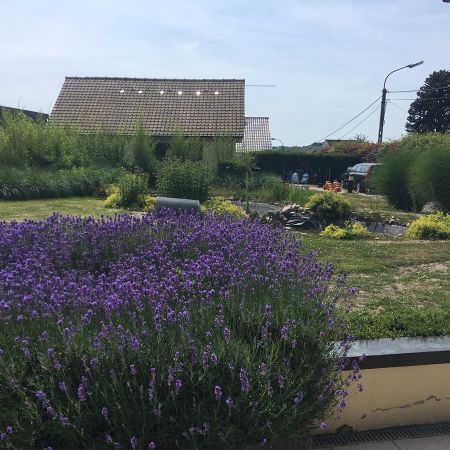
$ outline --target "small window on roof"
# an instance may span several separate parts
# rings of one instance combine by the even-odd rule
[[[142,90],[138,90],[138,94],[142,94],[144,92]]]
[[[122,89],[118,92],[120,93],[121,93],[121,94],[125,92],[124,89]]]
[[[179,95],[182,95],[183,91],[182,93],[182,90],[180,90],[176,93]]]
[[[164,90],[160,90],[159,94],[160,93],[162,95],[166,92]]]
[[[198,96],[202,94],[201,93],[198,89],[195,94]]]
[[[219,91],[215,91],[214,94],[217,95],[219,94]]]

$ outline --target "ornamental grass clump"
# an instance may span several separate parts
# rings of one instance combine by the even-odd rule
[[[311,424],[323,422],[334,410],[344,408],[354,380],[360,379],[356,362],[344,376],[350,337],[343,317],[347,308],[346,300],[337,305],[337,299],[347,297],[343,274],[334,274],[332,266],[318,262],[315,254],[302,252],[299,241],[281,229],[248,220],[237,221],[226,215],[205,215],[167,210],[138,217],[124,215],[96,220],[54,215],[43,221],[0,223],[0,432],[5,445],[12,448],[95,449],[131,448],[135,449],[214,448],[237,448],[280,438],[303,438]]]

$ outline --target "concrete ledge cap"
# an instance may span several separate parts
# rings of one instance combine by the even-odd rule
[[[433,364],[439,364],[450,363],[450,336],[443,336],[441,337],[417,337],[411,338],[407,337],[392,339],[387,338],[383,339],[360,341],[353,342],[351,348],[348,353],[348,358],[352,360],[357,358],[364,353],[367,357],[359,364],[362,369],[374,368],[393,367]]]

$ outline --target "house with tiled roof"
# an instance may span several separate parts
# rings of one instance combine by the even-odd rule
[[[47,121],[49,116],[47,114],[35,111],[28,110],[24,109],[9,107],[0,105],[0,121],[1,121],[4,113],[8,113],[14,115],[18,114],[20,113],[25,115],[36,121],[36,120],[40,120]]]
[[[83,133],[92,133],[100,131],[130,135],[134,133],[137,122],[142,121],[145,131],[159,142],[166,142],[174,132],[179,132],[187,136],[198,136],[204,139],[208,139],[218,136],[232,136],[236,142],[241,142],[244,136],[245,122],[245,80],[233,79],[156,79],[144,78],[66,77],[50,117],[50,121],[59,125],[72,127]]]
[[[334,145],[339,144],[346,144],[350,145],[356,142],[355,140],[351,140],[331,139],[326,139],[322,144],[321,149],[324,150],[328,149],[329,148]]]
[[[269,124],[269,117],[245,117],[245,125],[244,136],[242,142],[236,144],[236,150],[239,152],[248,152],[270,150],[272,149],[272,143]]]

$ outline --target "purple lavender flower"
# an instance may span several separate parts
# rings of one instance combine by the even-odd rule
[[[222,390],[220,386],[216,385],[214,390],[215,394],[215,399],[219,401],[221,399],[222,395]]]
[[[233,400],[231,398],[227,398],[226,402],[225,402],[228,407],[231,408],[233,405]]]
[[[297,406],[302,401],[304,397],[302,392],[300,391],[298,392],[297,392],[295,397],[294,400],[294,404]]]
[[[178,394],[182,386],[182,381],[179,379],[178,378],[175,382],[175,393]]]
[[[241,388],[243,392],[247,393],[249,390],[250,386],[246,371],[242,368],[240,370],[240,374]]]
[[[134,436],[133,436],[130,441],[132,449],[135,450],[137,446],[138,442],[137,438]]]
[[[223,332],[225,341],[228,345],[229,342],[231,337],[231,332],[229,328],[227,327],[225,327]]]
[[[37,390],[39,391],[36,391],[35,395],[38,399],[40,401],[44,401],[46,398],[46,394],[41,390]]]
[[[156,449],[156,445],[153,441],[149,443],[148,448],[150,450],[152,450]]]
[[[86,401],[86,397],[85,386],[82,384],[80,384],[77,390],[77,394],[80,401]]]
[[[67,386],[64,381],[60,381],[59,384],[59,388],[62,392],[67,393],[68,388],[67,387]]]
[[[108,417],[108,409],[106,407],[102,407],[101,412],[101,414],[107,421]]]
[[[327,423],[325,422],[321,422],[320,427],[323,431],[324,430],[327,428]]]

